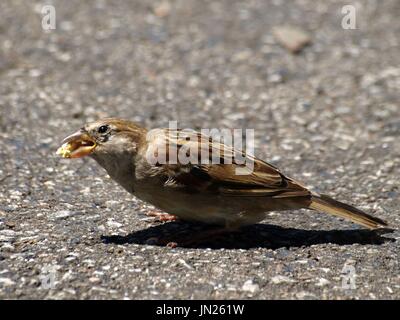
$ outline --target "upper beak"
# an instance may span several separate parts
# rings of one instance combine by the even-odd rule
[[[65,158],[79,158],[88,155],[93,152],[96,146],[95,142],[88,134],[85,130],[82,129],[65,138],[62,142],[62,146],[55,152]]]

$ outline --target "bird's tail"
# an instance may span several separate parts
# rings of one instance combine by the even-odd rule
[[[367,214],[364,212],[350,205],[340,202],[329,197],[329,196],[319,194],[317,195],[312,195],[311,202],[309,205],[309,208],[327,213],[341,217],[352,221],[356,223],[371,229],[375,229],[381,227],[387,226],[386,222],[380,219]]]

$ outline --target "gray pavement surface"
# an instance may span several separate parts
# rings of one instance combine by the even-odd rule
[[[256,154],[276,165],[289,175],[320,191],[353,204],[388,221],[394,230],[400,227],[399,203],[400,149],[400,1],[357,1],[357,30],[344,30],[341,26],[343,1],[205,1],[185,0],[162,2],[138,1],[45,1],[1,0],[0,8],[0,299],[230,299],[400,299],[399,230],[383,234],[364,230],[353,224],[325,215],[303,210],[283,213],[271,213],[264,222],[234,234],[192,247],[168,248],[154,244],[154,238],[167,237],[174,239],[201,231],[207,227],[180,222],[160,223],[149,221],[145,214],[153,208],[128,194],[108,178],[105,172],[90,159],[65,160],[57,158],[55,151],[63,138],[87,121],[107,116],[116,116],[138,121],[149,127],[167,126],[169,120],[177,120],[182,128],[252,128],[256,134]],[[312,43],[296,55],[277,43],[272,28],[286,25],[300,28],[310,35]],[[42,4],[52,4],[56,9],[56,30],[45,31],[41,28]]]

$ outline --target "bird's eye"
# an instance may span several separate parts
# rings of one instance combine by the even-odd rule
[[[98,128],[98,132],[102,134],[107,132],[109,128],[109,126],[107,125],[103,125]]]

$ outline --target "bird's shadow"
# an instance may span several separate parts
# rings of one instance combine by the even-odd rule
[[[350,230],[310,230],[287,228],[273,225],[259,224],[243,227],[240,232],[228,233],[196,243],[185,244],[186,240],[195,237],[203,232],[207,232],[214,228],[207,225],[177,221],[158,225],[145,229],[133,232],[124,236],[117,235],[103,236],[101,238],[104,243],[125,244],[150,244],[158,246],[165,246],[165,242],[176,242],[179,247],[195,248],[228,249],[239,249],[262,248],[277,249],[283,247],[298,247],[329,243],[341,245],[362,244],[366,245],[371,244],[377,245],[394,240],[394,239],[382,236],[395,230],[389,228],[373,230],[360,229]],[[158,239],[168,240],[161,242]]]

